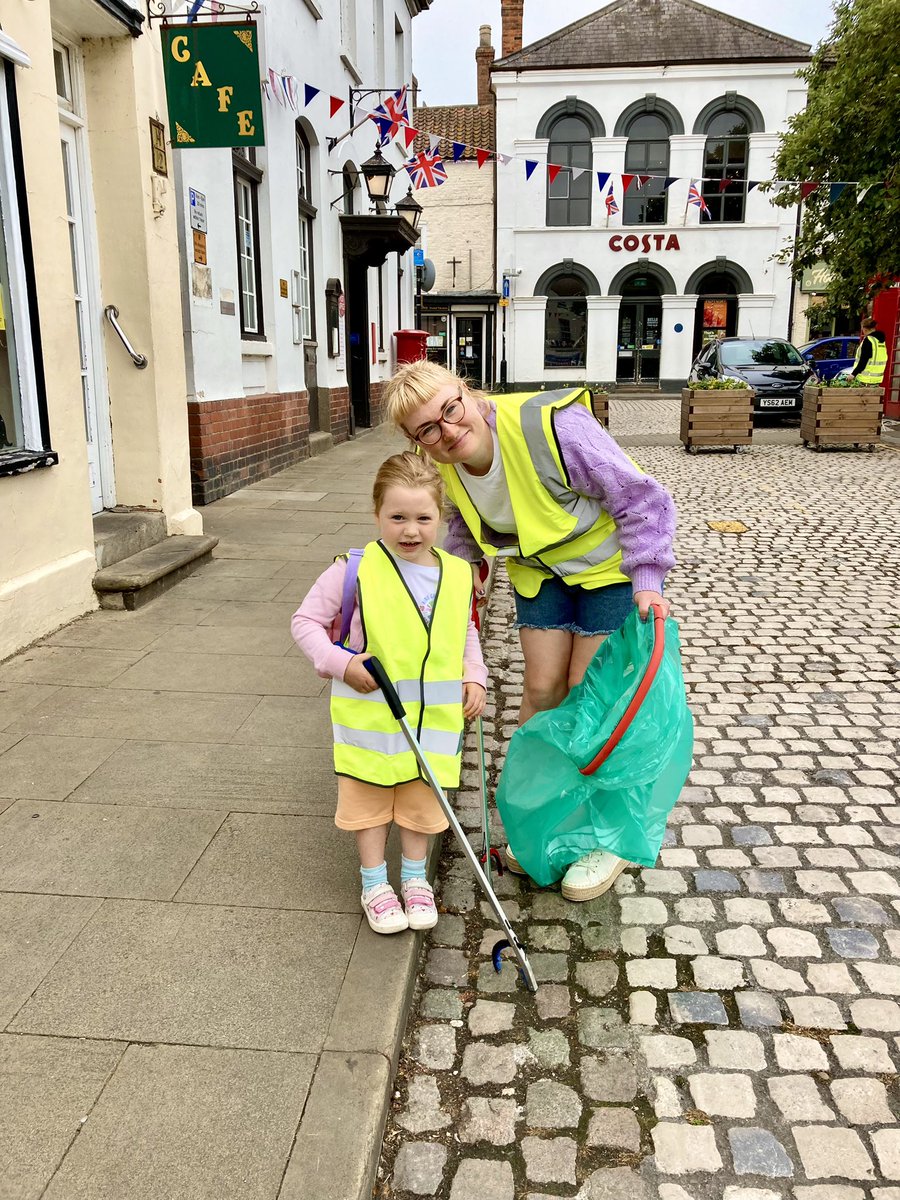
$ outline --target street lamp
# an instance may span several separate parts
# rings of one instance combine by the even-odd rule
[[[393,165],[382,155],[380,146],[376,145],[375,152],[373,156],[361,164],[360,171],[364,178],[369,198],[379,212],[383,210],[391,188],[391,184],[396,171]]]
[[[411,185],[407,195],[395,204],[395,210],[397,214],[406,219],[409,224],[418,232],[419,224],[423,210],[423,208],[416,200],[413,195]]]

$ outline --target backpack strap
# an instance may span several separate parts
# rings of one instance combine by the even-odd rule
[[[346,554],[347,564],[343,585],[341,611],[341,621],[340,644],[344,646],[349,635],[355,599],[356,584],[358,575],[360,562],[364,552],[363,549],[350,549]]]

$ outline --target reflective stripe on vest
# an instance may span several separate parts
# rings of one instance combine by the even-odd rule
[[[357,595],[366,652],[378,657],[397,687],[409,723],[442,787],[458,787],[463,726],[462,666],[471,605],[472,577],[468,564],[441,551],[435,551],[440,572],[430,626],[426,624],[391,555],[380,542],[368,544],[358,566]],[[420,778],[419,766],[380,690],[362,695],[340,680],[333,680],[331,704],[335,771],[383,787]]]
[[[537,594],[543,580],[551,574],[592,589],[628,580],[620,570],[621,554],[614,520],[596,500],[572,490],[554,430],[554,414],[573,403],[582,403],[590,410],[590,393],[584,388],[496,397],[497,436],[517,529],[519,556],[507,559],[507,569],[516,592],[529,598]],[[454,466],[436,463],[444,479],[449,496],[486,555],[496,555],[499,548],[489,543],[483,522]]]
[[[887,362],[887,349],[886,344],[873,336],[869,334],[866,339],[862,339],[857,349],[854,364],[854,369],[860,358],[863,344],[866,340],[871,343],[872,351],[870,358],[863,369],[856,377],[857,382],[866,385],[881,385]]]

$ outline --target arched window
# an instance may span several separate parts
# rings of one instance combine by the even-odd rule
[[[544,362],[545,367],[584,367],[586,363],[587,309],[585,282],[576,274],[558,274],[546,285],[547,303],[546,308]]]
[[[744,220],[747,185],[748,150],[748,124],[745,116],[737,111],[723,111],[710,120],[706,129],[707,139],[705,147],[703,171],[704,180],[703,194],[713,222],[740,222]]]
[[[298,123],[295,130],[296,172],[300,257],[299,292],[294,304],[296,321],[300,326],[294,330],[295,342],[311,340],[315,338],[315,317],[313,297],[314,280],[313,261],[313,222],[317,213],[312,201],[312,187],[310,167],[310,146],[306,134]]]
[[[666,220],[667,196],[663,181],[669,170],[669,124],[657,113],[647,112],[633,118],[627,128],[627,141],[624,172],[635,175],[650,174],[656,176],[639,188],[637,180],[633,181],[624,197],[623,225],[664,224]]]
[[[548,164],[560,165],[564,168],[548,186],[547,197],[547,226],[587,226],[591,222],[592,160],[591,131],[586,121],[577,115],[564,115],[554,122],[549,135]],[[566,167],[582,168],[584,172],[576,177]]]

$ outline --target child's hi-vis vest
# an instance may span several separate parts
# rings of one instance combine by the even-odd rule
[[[597,500],[572,490],[555,433],[554,418],[557,411],[579,402],[590,408],[590,395],[585,388],[496,396],[496,430],[517,531],[519,556],[507,558],[507,569],[515,590],[524,597],[534,597],[547,576],[560,576],[566,584],[578,584],[590,589],[629,581],[620,569],[622,557],[614,521]],[[447,494],[486,555],[495,556],[499,549],[488,541],[484,523],[453,465],[435,463],[445,482]]]
[[[364,640],[364,651],[379,658],[394,683],[412,729],[442,787],[453,788],[459,785],[463,719],[462,667],[470,613],[473,582],[469,563],[435,549],[440,573],[430,626],[425,620],[388,550],[379,542],[368,543],[360,561],[356,589]],[[336,773],[381,786],[391,786],[421,778],[418,763],[379,689],[363,695],[341,680],[333,679],[331,707]]]

